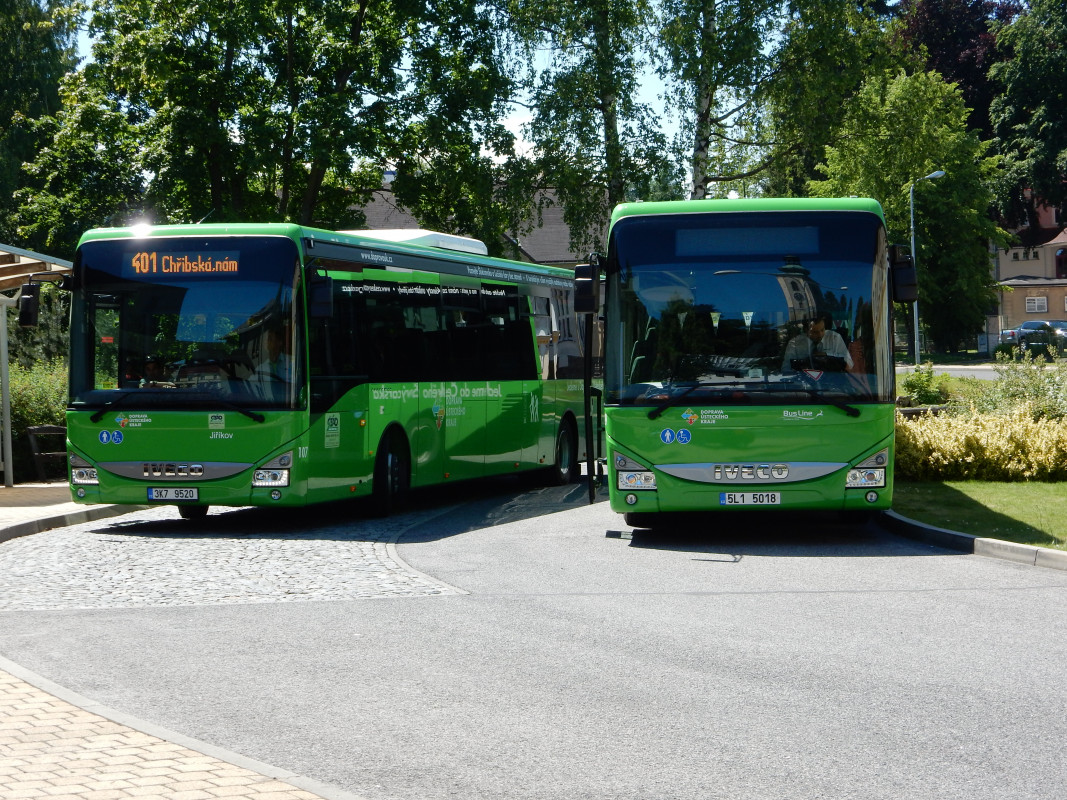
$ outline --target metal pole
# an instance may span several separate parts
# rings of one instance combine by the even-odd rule
[[[910,198],[910,243],[913,265],[916,271],[916,280],[918,280],[918,274],[915,229],[914,214],[914,195],[916,180],[911,183],[909,194]],[[913,304],[913,314],[914,336],[913,344],[914,352],[914,361],[916,367],[920,367],[920,342],[919,309],[918,298]]]
[[[2,424],[2,441],[0,441],[0,454],[4,475],[4,484],[8,489],[14,486],[13,465],[13,451],[11,430],[10,385],[7,324],[8,320],[8,308],[14,306],[17,302],[14,298],[0,297],[0,424]]]

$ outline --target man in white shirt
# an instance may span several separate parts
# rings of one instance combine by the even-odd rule
[[[270,383],[270,382],[285,383],[291,382],[293,378],[293,365],[292,358],[285,351],[285,333],[283,329],[277,328],[272,328],[267,331],[265,345],[266,357],[256,368],[253,377],[258,381]]]
[[[832,327],[832,317],[826,313],[821,313],[810,322],[806,333],[800,334],[788,342],[783,359],[782,372],[788,372],[808,366],[831,371],[852,370],[853,362],[843,338]]]

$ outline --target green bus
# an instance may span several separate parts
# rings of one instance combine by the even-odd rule
[[[836,510],[857,515],[890,507],[892,501],[895,409],[892,303],[915,300],[915,271],[908,253],[887,243],[884,215],[877,201],[860,198],[831,199],[746,199],[622,204],[613,212],[606,253],[576,272],[576,303],[582,312],[600,311],[605,346],[603,388],[610,507],[635,526],[652,525],[662,512],[737,510]]]
[[[298,506],[364,495],[380,514],[394,509],[410,488],[509,473],[534,472],[557,483],[577,480],[584,451],[583,380],[586,345],[573,310],[573,271],[487,257],[483,242],[429,231],[328,231],[288,224],[201,224],[100,229],[83,234],[66,287],[72,290],[69,403],[66,417],[72,495],[78,503],[175,504],[184,518],[202,517],[210,506]],[[33,313],[31,299],[19,315]]]

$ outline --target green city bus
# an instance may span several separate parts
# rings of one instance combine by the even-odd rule
[[[202,224],[101,229],[83,234],[66,287],[72,290],[69,405],[66,415],[72,496],[78,503],[175,504],[184,518],[202,517],[210,506],[298,506],[365,495],[376,512],[389,513],[410,488],[527,471],[557,482],[576,480],[584,452],[583,381],[586,346],[573,309],[573,271],[487,257],[483,242],[429,231],[332,232],[289,224]]]
[[[583,312],[600,310],[605,348],[603,393],[610,506],[634,526],[654,524],[661,512],[737,510],[836,510],[857,516],[891,506],[893,487],[895,400],[892,303],[915,300],[915,273],[909,253],[887,243],[884,215],[877,201],[859,198],[830,199],[745,199],[623,204],[613,211],[606,252],[576,273],[576,303]]]

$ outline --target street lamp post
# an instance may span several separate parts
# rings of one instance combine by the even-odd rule
[[[914,212],[915,204],[914,199],[915,185],[921,180],[939,179],[946,174],[944,170],[937,170],[912,182],[909,190],[910,204],[910,228],[911,248],[913,263],[916,269],[917,278],[917,254],[916,249]],[[920,336],[918,299],[913,303],[914,343],[914,355],[916,367],[920,366]]]

